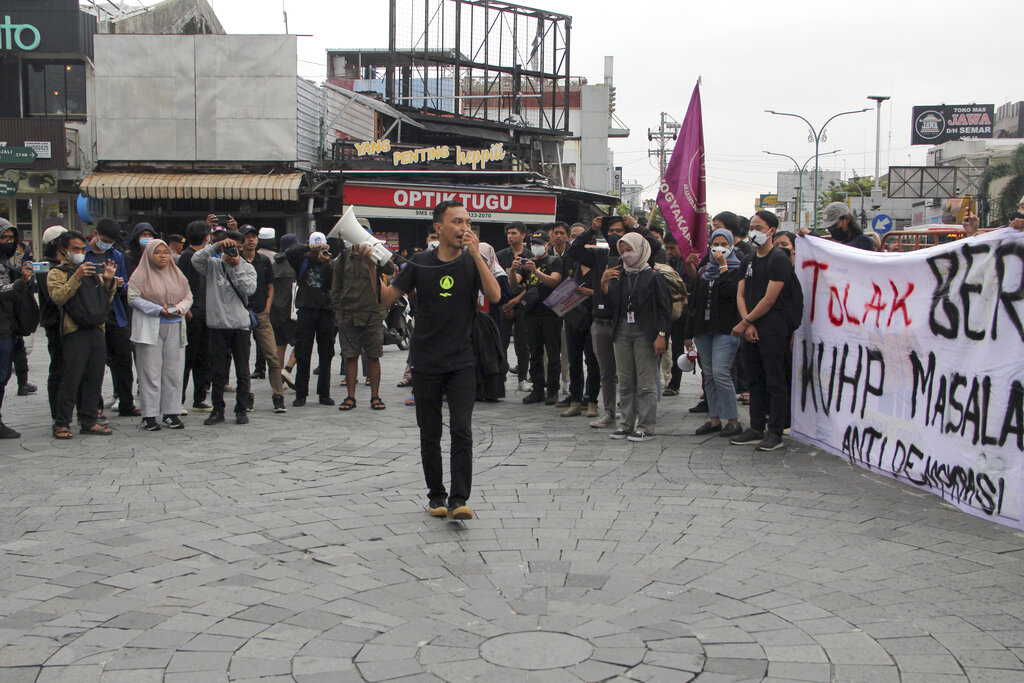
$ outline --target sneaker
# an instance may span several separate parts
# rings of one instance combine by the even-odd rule
[[[246,410],[250,412],[254,410],[255,396],[251,391],[248,395],[248,399],[246,403]]]
[[[250,375],[250,379],[254,379],[261,380],[266,378],[265,372],[261,371],[255,371]]]
[[[189,411],[187,409],[185,405],[183,403],[179,412],[179,416],[187,416]]]
[[[626,439],[634,433],[628,429],[618,428],[610,434],[609,438],[616,440],[622,440]]]
[[[335,401],[329,396],[323,396],[319,398],[319,404],[326,406],[332,406],[336,405]]]
[[[699,436],[721,431],[723,427],[721,423],[713,425],[710,421],[706,422],[700,427],[695,430],[694,434]]]
[[[451,518],[457,520],[468,520],[474,517],[473,511],[469,506],[464,503],[460,503],[458,504],[453,502],[451,505],[452,509],[450,513],[449,512]]]
[[[312,375],[317,376],[320,374],[320,366],[318,365],[317,367],[312,370]]]
[[[141,422],[140,427],[144,430],[153,432],[161,430],[161,426],[155,417],[144,417]]]
[[[221,423],[225,421],[224,413],[220,411],[212,411],[210,415],[204,421],[204,425],[213,425]]]
[[[20,433],[6,425],[0,422],[0,439],[16,439],[21,437]]]
[[[588,424],[593,428],[606,428],[614,425],[615,421],[615,417],[605,412],[602,416]]]
[[[514,366],[510,366],[509,371],[508,369],[508,374],[511,374],[518,375],[519,371],[519,367],[520,366],[516,365]]]
[[[282,379],[284,383],[289,389],[294,390],[294,378],[292,372],[292,368],[288,367],[282,369]]]
[[[170,429],[178,430],[186,428],[185,426],[180,420],[178,416],[171,414],[163,415],[163,425]]]
[[[532,383],[525,380],[520,380],[518,384],[518,391],[525,392],[532,392]]]
[[[207,398],[199,402],[194,402],[192,408],[193,412],[209,412],[213,410],[212,404]]]
[[[631,442],[644,442],[652,440],[655,438],[653,434],[644,430],[637,430],[628,436],[627,440]]]
[[[104,401],[104,407],[108,409],[113,407],[114,405],[118,403],[119,399],[116,394]]]
[[[763,432],[748,428],[736,437],[730,439],[730,443],[734,445],[746,445],[758,443],[764,438]]]
[[[431,499],[428,503],[428,514],[434,517],[448,517],[448,510],[445,499],[441,498]]]
[[[236,412],[236,424],[240,425],[244,425],[249,423],[249,419],[245,410],[240,410]]]
[[[757,451],[774,451],[786,447],[781,436],[770,432],[767,432],[756,448]]]
[[[302,407],[306,405],[306,397],[296,397],[292,402],[293,407]]]
[[[545,405],[550,406],[555,406],[558,402],[557,395],[553,394],[549,394],[544,400]]]
[[[693,407],[688,410],[689,413],[705,413],[709,412],[709,407],[706,399],[701,399],[697,405]]]
[[[25,396],[30,395],[38,391],[38,387],[35,385],[30,383],[26,383],[18,386],[17,395],[20,396]]]
[[[543,402],[545,399],[543,392],[532,392],[521,400],[523,404],[531,404]]]
[[[594,418],[598,417],[599,413],[598,404],[595,402],[591,402],[587,404],[586,417],[590,418]]]
[[[272,398],[274,410],[275,413],[287,413],[287,408],[285,407],[284,396],[279,394],[275,394]]]
[[[734,425],[725,424],[718,436],[721,438],[731,438],[737,435],[742,433],[743,428],[740,424]]]

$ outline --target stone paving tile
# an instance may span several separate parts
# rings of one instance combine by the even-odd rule
[[[685,681],[790,680],[823,681],[1016,681],[1024,677],[1024,545],[1018,533],[961,513],[930,497],[797,443],[768,456],[691,434],[703,417],[687,414],[698,388],[688,377],[681,396],[659,402],[659,439],[638,445],[609,442],[606,431],[558,418],[557,411],[508,399],[474,409],[476,519],[465,524],[426,517],[414,415],[399,404],[406,395],[384,382],[387,412],[344,415],[314,406],[272,414],[264,383],[253,382],[258,404],[248,428],[205,428],[191,415],[183,432],[144,433],[127,418],[112,418],[114,433],[103,452],[54,442],[45,423],[45,397],[7,397],[4,416],[26,436],[1,454],[0,509],[6,523],[0,531],[0,681],[415,681]],[[540,630],[582,639],[590,656],[542,671],[502,667],[480,658],[490,638]],[[406,355],[389,350],[384,357],[385,380],[400,371]],[[33,376],[44,374],[45,354],[32,355]]]

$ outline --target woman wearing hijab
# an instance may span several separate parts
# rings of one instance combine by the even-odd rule
[[[737,288],[742,274],[740,259],[734,248],[734,235],[725,228],[713,231],[707,263],[699,270],[686,318],[685,345],[687,349],[696,346],[703,379],[703,387],[708,405],[709,420],[695,431],[698,436],[718,432],[720,437],[733,437],[743,431],[738,419],[738,409],[732,374],[733,363],[739,346],[739,339],[731,335],[732,329],[739,321],[736,299]],[[723,426],[723,419],[729,425]]]
[[[192,305],[193,299],[188,283],[181,271],[173,265],[171,249],[162,239],[152,239],[144,248],[141,259],[128,284],[128,302],[137,312],[132,318],[131,339],[135,344],[139,384],[139,403],[143,417],[142,428],[148,431],[158,431],[161,427],[156,415],[163,414],[163,424],[172,429],[185,428],[178,417],[184,369],[184,349],[187,337],[183,318]]]
[[[641,442],[651,440],[654,436],[657,408],[656,374],[659,370],[659,357],[665,350],[671,323],[671,305],[667,286],[649,265],[651,246],[639,233],[631,232],[622,236],[616,244],[622,265],[604,270],[600,286],[612,305],[614,313],[613,345],[623,420],[609,438]]]

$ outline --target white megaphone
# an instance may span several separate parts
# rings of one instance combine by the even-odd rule
[[[392,259],[393,255],[382,241],[376,238],[371,234],[359,223],[352,207],[350,206],[329,233],[328,237],[340,237],[353,245],[364,244],[369,244],[371,249],[371,258],[379,266],[385,265]]]

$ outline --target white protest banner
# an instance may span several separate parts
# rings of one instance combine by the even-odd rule
[[[553,310],[560,317],[564,317],[566,313],[577,306],[585,300],[589,295],[583,294],[579,292],[580,284],[570,278],[565,280],[556,287],[543,303]]]
[[[805,297],[803,323],[794,340],[792,426],[795,437],[861,465],[937,494],[971,514],[1024,529],[1024,268],[1024,233],[1004,229],[911,253],[870,253],[812,237],[798,240],[796,267]]]

